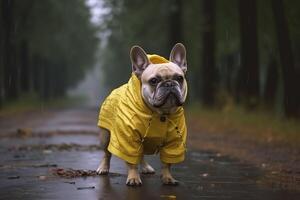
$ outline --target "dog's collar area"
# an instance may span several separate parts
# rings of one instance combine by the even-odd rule
[[[160,120],[161,122],[165,122],[166,120],[166,116],[160,116]]]

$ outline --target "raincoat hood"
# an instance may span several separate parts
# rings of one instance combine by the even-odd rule
[[[161,115],[151,110],[145,103],[142,98],[141,91],[141,84],[139,79],[133,73],[127,84],[125,84],[118,88],[112,91],[110,95],[106,98],[101,107],[99,117],[98,126],[105,129],[109,130],[111,135],[108,149],[111,153],[132,164],[138,164],[144,154],[149,154],[160,153],[161,160],[166,163],[177,163],[184,160],[186,137],[187,132],[184,115],[184,111],[182,107],[179,107],[175,113],[170,115]],[[150,62],[154,64],[165,63],[170,62],[166,59],[157,55],[148,55]]]

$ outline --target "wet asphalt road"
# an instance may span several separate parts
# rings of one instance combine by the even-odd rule
[[[98,109],[68,109],[64,110],[56,110],[31,113],[1,119],[0,124],[0,199],[120,199],[186,199],[268,199],[272,200],[283,199],[300,199],[300,192],[273,188],[269,185],[262,184],[264,172],[252,165],[226,155],[222,155],[216,152],[188,150],[185,162],[173,167],[173,174],[180,182],[180,186],[163,186],[160,181],[159,175],[160,163],[157,155],[145,157],[157,171],[155,175],[142,175],[143,187],[132,188],[125,185],[126,177],[126,166],[120,159],[113,157],[110,171],[115,173],[105,176],[66,179],[53,175],[52,168],[66,168],[93,170],[97,168],[102,156],[102,151],[96,148],[99,143],[96,124]],[[19,127],[21,131],[16,135],[16,131]],[[80,187],[89,187],[84,190]]]

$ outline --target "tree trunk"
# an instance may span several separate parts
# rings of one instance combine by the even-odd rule
[[[170,12],[169,16],[170,30],[169,36],[170,40],[169,49],[171,49],[175,44],[179,42],[183,42],[182,27],[182,0],[174,0],[170,5]]]
[[[53,96],[56,97],[63,97],[65,94],[66,88],[66,84],[67,76],[66,69],[62,67],[61,68],[61,64],[57,66],[56,67],[53,72],[55,74],[52,74],[56,77],[56,81],[54,82],[52,82],[53,92]],[[57,69],[61,69],[59,74],[57,74],[55,75]]]
[[[20,65],[21,65],[20,79],[21,83],[21,90],[24,92],[29,92],[31,88],[30,87],[30,78],[31,80],[30,73],[31,69],[30,68],[29,59],[28,44],[25,40],[21,42],[21,48],[20,46],[21,51],[20,53],[21,61]]]
[[[215,101],[215,96],[217,84],[217,73],[215,65],[215,0],[203,0],[203,11],[204,21],[203,44],[203,51],[202,58],[203,62],[202,69],[202,97],[204,105],[209,106],[214,105]]]
[[[45,68],[44,64],[43,59],[38,56],[34,56],[32,61],[33,71],[33,88],[34,90],[43,101],[44,97],[44,94],[43,94],[45,86],[44,85],[44,80]]]
[[[299,116],[299,98],[297,98],[299,95],[299,85],[297,85],[297,79],[300,79],[296,75],[296,71],[294,61],[289,33],[288,26],[284,11],[284,6],[282,0],[272,0],[272,7],[275,20],[276,30],[279,49],[280,59],[283,76],[284,90],[284,107],[285,113],[287,117],[295,117]]]
[[[43,87],[41,93],[42,91],[42,99],[45,101],[47,101],[51,99],[52,97],[52,89],[51,78],[53,78],[56,76],[53,76],[50,62],[46,61],[48,60],[43,60],[43,65],[42,69],[43,69],[42,75],[43,79]]]
[[[240,30],[241,55],[241,68],[239,76],[238,87],[239,95],[239,99],[242,99],[248,108],[254,108],[259,102],[259,71],[258,52],[257,29],[257,15],[256,0],[239,0]]]
[[[276,96],[276,94],[278,86],[279,73],[276,61],[276,59],[272,56],[269,62],[267,72],[265,88],[264,95],[264,104],[271,108],[275,108],[274,107]]]
[[[0,109],[2,108],[4,100],[4,79],[4,73],[3,68],[4,66],[3,61],[4,47],[3,42],[4,44],[3,28],[4,30],[3,23],[3,15],[0,15]],[[3,1],[0,1],[0,10],[2,13],[3,9]]]
[[[40,77],[39,68],[39,60],[37,56],[33,56],[31,61],[32,65],[32,71],[33,79],[32,77],[33,81],[32,79],[33,87],[33,91],[37,93],[38,95],[39,93],[39,81]]]
[[[3,20],[3,28],[4,48],[3,57],[4,71],[3,69],[4,75],[4,89],[5,97],[9,100],[16,99],[18,95],[18,71],[16,63],[16,59],[15,38],[16,37],[15,32],[14,17],[13,19],[14,1],[12,0],[3,0],[2,14]]]

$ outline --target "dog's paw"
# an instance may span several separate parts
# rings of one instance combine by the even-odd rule
[[[171,176],[161,176],[161,179],[164,185],[171,185],[175,186],[179,184],[179,181],[178,181]]]
[[[142,184],[142,182],[139,175],[134,177],[130,177],[128,176],[126,183],[126,185],[131,186],[141,186]]]
[[[147,163],[145,165],[144,163],[141,167],[141,170],[142,174],[155,174],[155,171],[152,167],[152,166]]]
[[[102,175],[107,175],[109,173],[109,169],[108,168],[104,168],[99,166],[97,170],[96,169],[97,174]]]
[[[96,174],[103,175],[107,175],[109,173],[109,169],[110,167],[108,162],[103,160],[100,164],[96,171],[98,173]]]

